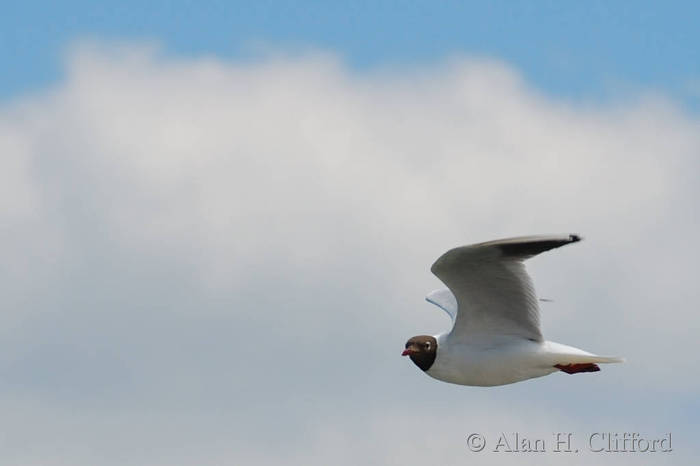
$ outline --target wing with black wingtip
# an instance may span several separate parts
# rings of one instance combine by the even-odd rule
[[[431,270],[452,292],[457,300],[458,310],[450,337],[464,341],[480,337],[502,335],[516,336],[542,342],[538,301],[530,278],[525,269],[524,261],[545,251],[580,241],[580,236],[574,234],[554,236],[527,236],[493,241],[455,248],[446,252],[432,265]]]

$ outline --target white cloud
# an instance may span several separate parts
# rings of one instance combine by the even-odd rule
[[[458,58],[433,68],[355,73],[327,54],[230,64],[216,59],[180,60],[160,58],[153,48],[81,47],[68,60],[67,80],[50,91],[0,107],[0,211],[5,262],[0,270],[6,310],[3,316],[0,399],[11,405],[19,394],[45,408],[32,412],[33,423],[55,415],[59,425],[81,424],[63,442],[74,442],[98,420],[121,414],[120,423],[98,427],[89,439],[99,446],[124,435],[123,459],[154,463],[129,428],[152,412],[144,438],[164,455],[172,442],[189,442],[187,458],[212,458],[223,463],[245,450],[254,464],[283,462],[282,451],[323,465],[341,450],[348,465],[370,455],[390,462],[407,441],[389,431],[401,425],[427,425],[447,449],[444,464],[468,461],[461,446],[452,444],[435,412],[447,417],[445,426],[459,426],[468,412],[446,409],[452,404],[484,403],[472,423],[507,430],[510,409],[500,416],[501,427],[487,418],[505,403],[535,403],[543,414],[535,429],[560,429],[562,419],[577,419],[577,429],[592,426],[591,414],[604,409],[609,422],[630,421],[654,431],[660,412],[671,412],[664,426],[692,429],[680,413],[693,402],[699,383],[694,366],[698,325],[695,267],[698,262],[696,201],[700,131],[698,120],[657,96],[593,107],[559,101],[532,91],[513,69],[499,62]],[[532,261],[539,294],[556,300],[544,308],[545,336],[594,351],[627,356],[630,362],[592,376],[554,377],[490,391],[437,385],[397,356],[404,340],[412,334],[441,331],[448,322],[420,300],[437,282],[427,271],[432,260],[450,246],[504,236],[547,232],[580,232],[588,241]],[[31,439],[42,464],[52,463],[51,431],[40,430]],[[55,455],[55,464],[93,461],[86,452],[66,448]],[[427,450],[412,443],[402,462],[417,464]],[[161,438],[152,431],[168,427],[174,411],[181,431]],[[192,418],[206,424],[201,435],[186,426]],[[31,430],[22,430],[18,442],[30,442]],[[640,414],[637,404],[659,403]],[[414,409],[428,397],[431,409]],[[366,421],[352,418],[367,409]]]

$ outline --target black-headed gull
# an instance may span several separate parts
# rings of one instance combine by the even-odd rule
[[[504,385],[561,371],[569,374],[600,371],[597,363],[623,362],[620,358],[598,356],[574,347],[544,340],[541,333],[538,301],[523,261],[547,250],[580,241],[580,237],[574,234],[563,236],[533,236],[504,239],[455,248],[446,252],[432,265],[431,270],[449,289],[436,290],[428,295],[425,299],[446,311],[454,322],[450,332],[434,336],[422,335],[409,339],[402,354],[409,357],[419,368],[435,379],[456,384],[478,386]]]

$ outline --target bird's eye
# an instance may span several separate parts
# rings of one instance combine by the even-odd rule
[[[431,345],[430,346],[430,342],[426,342],[425,345],[424,345],[427,350],[429,350]]]

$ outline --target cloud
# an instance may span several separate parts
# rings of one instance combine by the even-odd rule
[[[242,63],[211,58],[163,58],[154,47],[81,46],[67,58],[66,80],[41,94],[21,98],[0,108],[0,218],[4,263],[0,268],[4,309],[0,334],[0,401],[9,411],[3,430],[13,429],[12,444],[27,446],[7,454],[7,464],[86,464],[109,458],[121,464],[210,462],[248,464],[311,464],[401,461],[417,465],[439,444],[446,465],[470,460],[461,442],[466,430],[532,428],[536,431],[597,428],[600,417],[617,428],[698,430],[683,413],[696,409],[697,291],[695,276],[699,227],[696,212],[699,120],[657,94],[594,106],[557,100],[532,89],[511,66],[497,61],[459,57],[432,67],[354,72],[331,54],[279,56]],[[509,387],[484,390],[437,384],[398,356],[407,336],[444,331],[447,319],[421,299],[440,283],[428,273],[430,263],[448,247],[505,236],[553,232],[581,232],[587,241],[534,260],[530,266],[540,295],[555,300],[543,306],[544,336],[596,352],[628,356],[629,362],[592,376],[554,376]],[[426,437],[415,432],[423,425],[431,431]]]

